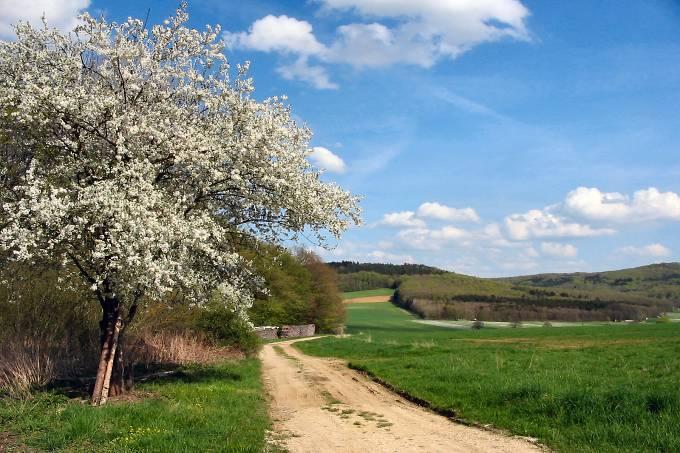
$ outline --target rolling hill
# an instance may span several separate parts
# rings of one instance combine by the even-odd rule
[[[592,273],[541,274],[498,279],[515,284],[534,286],[544,288],[560,288],[589,291],[606,290],[611,290],[628,294],[633,294],[663,300],[680,301],[680,263],[660,263],[627,269]]]
[[[601,321],[640,320],[670,311],[680,306],[680,263],[655,264],[637,268],[594,273],[542,274],[508,278],[486,279],[449,272],[427,266],[411,265],[401,266],[351,263],[351,266],[336,266],[340,271],[341,286],[352,286],[351,290],[363,290],[381,287],[396,287],[394,302],[428,319],[480,319],[494,321],[547,320],[582,321]],[[381,274],[382,265],[391,274]]]

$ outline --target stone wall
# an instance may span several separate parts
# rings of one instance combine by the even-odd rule
[[[309,324],[307,325],[285,325],[281,327],[269,326],[255,327],[254,330],[256,334],[262,339],[269,340],[280,338],[292,338],[313,336],[315,333],[315,324]]]
[[[313,336],[315,332],[315,324],[309,324],[307,325],[285,325],[281,327],[280,334],[280,338],[289,338],[304,337]]]
[[[257,336],[262,339],[269,340],[277,339],[279,332],[279,328],[274,326],[264,326],[260,327],[255,327],[254,330]]]

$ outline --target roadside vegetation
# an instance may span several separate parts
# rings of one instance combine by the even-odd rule
[[[680,420],[680,389],[677,385],[677,377],[680,373],[680,323],[611,324],[602,326],[566,327],[448,329],[415,323],[413,315],[388,303],[348,305],[348,332],[352,336],[345,338],[326,338],[296,345],[305,352],[316,355],[338,357],[349,361],[352,367],[365,371],[401,391],[427,402],[437,409],[463,419],[504,429],[516,434],[534,437],[557,451],[680,451],[680,437],[676,428]]]
[[[208,301],[200,306],[191,304],[178,292],[163,299],[146,303],[120,344],[127,359],[125,375],[126,394],[111,398],[114,404],[97,409],[85,404],[96,373],[99,344],[98,309],[90,300],[87,288],[62,289],[57,282],[64,275],[57,269],[42,269],[13,263],[0,270],[0,343],[0,450],[16,445],[51,451],[204,451],[261,451],[268,423],[265,398],[262,391],[258,361],[252,357],[259,349],[261,343],[247,323],[218,301]],[[264,245],[255,262],[263,271],[265,282],[271,289],[270,293],[258,295],[250,317],[268,325],[276,323],[316,323],[323,333],[344,322],[344,309],[333,271],[312,254],[304,251],[292,252]]]
[[[13,434],[5,440],[7,449],[67,452],[86,452],[91,451],[116,452],[224,451],[261,452],[265,446],[265,432],[269,426],[266,401],[262,391],[259,361],[252,359],[233,360],[213,365],[192,365],[183,367],[171,375],[157,377],[140,384],[127,398],[99,408],[84,403],[88,393],[79,391],[76,398],[63,387],[39,393],[29,400],[0,399],[0,425]]]

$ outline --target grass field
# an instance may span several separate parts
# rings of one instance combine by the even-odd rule
[[[342,293],[342,300],[349,300],[358,298],[378,296],[390,296],[394,293],[394,289],[386,288],[378,289],[360,291],[346,292]]]
[[[680,321],[680,312],[676,311],[676,312],[667,313],[666,316],[675,321]]]
[[[186,368],[179,374],[138,386],[136,393],[141,399],[125,402],[110,402],[106,407],[96,408],[53,392],[37,394],[33,399],[25,401],[0,400],[0,434],[10,433],[14,443],[42,451],[86,452],[97,451],[126,452],[187,452],[192,451],[215,452],[259,452],[265,449],[265,432],[269,425],[266,402],[262,393],[259,362],[255,358],[212,366],[199,366]]]
[[[453,409],[459,417],[500,427],[517,434],[535,437],[547,445],[560,451],[680,451],[680,434],[676,429],[680,421],[680,324],[627,324],[575,327],[548,327],[516,329],[446,329],[412,322],[412,315],[387,303],[348,305],[348,338],[327,338],[298,344],[300,348],[310,354],[340,357],[390,383],[397,388],[429,402],[438,409]]]

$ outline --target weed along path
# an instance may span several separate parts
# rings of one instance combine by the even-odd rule
[[[397,395],[346,366],[345,362],[308,356],[291,346],[297,341],[314,340],[303,339],[265,345],[261,354],[265,384],[272,400],[271,407],[274,424],[271,442],[293,453],[304,452],[408,452],[412,451],[435,452],[536,452],[545,450],[527,440],[458,424],[418,406]]]

